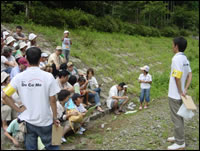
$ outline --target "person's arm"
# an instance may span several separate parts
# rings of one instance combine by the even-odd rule
[[[13,137],[6,131],[5,130],[4,135],[10,139],[13,143],[14,145],[19,146],[19,144],[17,140]]]
[[[25,109],[26,111],[26,107],[24,105],[20,107],[16,106],[13,99],[11,98],[13,97],[7,96],[3,91],[3,99],[8,106],[9,106],[17,112],[21,112],[20,113],[24,111]]]
[[[88,80],[86,80],[86,81],[80,88],[80,90],[82,90],[86,89],[88,84]]]
[[[184,96],[186,96],[187,92],[188,89],[191,83],[192,79],[192,72],[189,72],[189,73],[186,80],[187,82],[184,90],[182,94]]]
[[[128,99],[128,97],[126,96],[121,96],[123,97],[119,96],[112,96],[112,99],[118,99],[116,100],[121,99]]]
[[[144,83],[148,83],[151,84],[153,82],[151,81],[144,81]]]
[[[8,61],[4,62],[4,64],[9,66],[14,67],[15,65],[15,63],[13,62]]]
[[[70,45],[72,45],[72,40],[70,38]]]
[[[53,114],[53,123],[57,126],[59,126],[60,122],[57,118],[57,107],[55,94],[54,96],[50,96],[50,104]]]
[[[181,95],[183,92],[181,88],[181,80],[182,79],[178,78],[175,77],[176,84],[178,89],[179,94]]]

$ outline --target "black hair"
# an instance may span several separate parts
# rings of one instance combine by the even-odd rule
[[[27,59],[30,65],[38,65],[39,61],[41,57],[41,49],[37,47],[31,47],[27,49],[26,54]]]
[[[122,82],[117,86],[120,86],[122,89],[124,85],[127,85],[123,82]]]
[[[58,100],[61,101],[65,100],[67,96],[68,97],[70,94],[71,93],[67,90],[64,89],[62,90],[57,94],[58,96]]]
[[[75,75],[71,75],[69,78],[68,82],[73,86],[77,81],[77,79]]]
[[[16,29],[21,29],[22,31],[22,26],[16,26]]]
[[[66,63],[62,63],[60,66],[60,69],[65,70],[67,70],[67,64]]]
[[[175,47],[177,44],[179,52],[184,52],[187,46],[187,40],[182,37],[177,37],[173,39],[173,40]]]
[[[87,80],[82,76],[80,76],[78,80],[78,82],[85,82]]]
[[[22,57],[17,58],[15,59],[18,65],[20,64],[19,61],[19,59]]]
[[[88,80],[88,75],[90,71],[94,77],[94,70],[91,68],[90,67],[87,71],[87,78]]]
[[[66,70],[59,70],[58,77],[59,75],[59,78],[68,76],[69,75],[71,74]]]
[[[3,48],[3,55],[4,53],[7,54],[9,53],[12,52],[12,49],[9,47],[7,46]]]

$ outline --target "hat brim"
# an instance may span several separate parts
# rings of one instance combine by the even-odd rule
[[[1,79],[1,85],[6,79],[6,78],[10,76],[9,74],[6,74],[6,76],[2,78]]]

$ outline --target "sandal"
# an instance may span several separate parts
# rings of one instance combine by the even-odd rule
[[[97,110],[101,112],[104,112],[103,108],[102,110],[101,107],[97,107]]]

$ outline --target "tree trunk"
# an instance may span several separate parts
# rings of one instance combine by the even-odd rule
[[[28,2],[26,2],[26,8],[25,13],[27,18],[29,18],[28,9]]]

